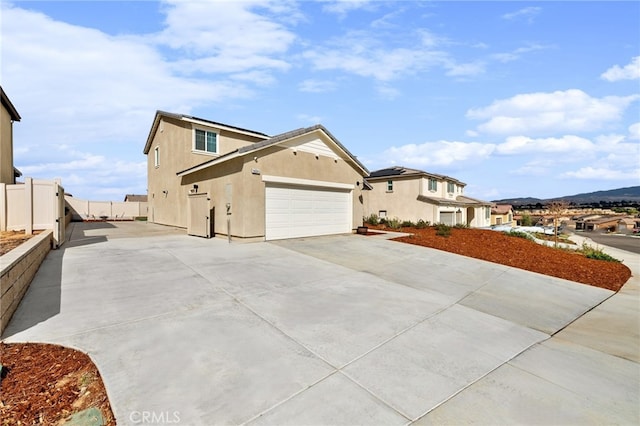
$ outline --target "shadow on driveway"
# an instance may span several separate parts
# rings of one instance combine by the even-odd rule
[[[40,266],[21,302],[7,327],[2,335],[3,339],[28,329],[60,313],[61,303],[62,270],[64,257],[66,250],[78,247],[107,241],[107,237],[103,235],[87,235],[86,231],[115,228],[115,226],[107,222],[79,223],[72,222],[66,229],[66,241],[59,249],[50,251]],[[24,308],[29,305],[29,309]]]

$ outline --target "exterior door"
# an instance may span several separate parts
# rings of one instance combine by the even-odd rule
[[[188,194],[188,201],[187,224],[187,234],[207,238],[211,238],[211,232],[210,201],[208,194],[203,193],[201,194]]]

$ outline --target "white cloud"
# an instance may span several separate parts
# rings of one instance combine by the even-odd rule
[[[258,14],[254,10],[283,13],[290,17],[297,13],[288,9],[277,8],[278,2],[244,0],[236,2],[204,1],[191,1],[165,0],[166,27],[161,33],[154,36],[157,42],[167,45],[175,49],[181,49],[195,56],[206,57],[216,57],[222,62],[232,62],[238,57],[254,59],[261,64],[267,54],[286,52],[297,36],[288,30],[281,24],[270,19],[265,14]]]
[[[628,128],[629,132],[629,139],[638,140],[640,140],[640,122],[633,124]]]
[[[541,7],[526,7],[514,12],[503,14],[501,18],[508,20],[521,19],[525,19],[531,23],[536,16],[541,12]]]
[[[595,150],[595,146],[590,140],[576,136],[569,135],[558,138],[545,138],[535,139],[523,136],[518,136],[508,137],[505,142],[497,145],[495,151],[497,154],[508,155],[533,154],[552,153],[566,153]]]
[[[19,167],[24,176],[33,176],[44,179],[51,179],[60,178],[65,191],[72,193],[76,197],[95,200],[101,200],[118,199],[128,193],[146,193],[146,179],[147,165],[146,161],[125,161],[117,158],[78,151],[66,146],[61,146],[57,149],[63,154],[56,160],[32,164]]]
[[[371,8],[376,4],[370,0],[327,0],[325,5],[323,7],[323,11],[335,14],[342,18],[344,18],[349,12],[360,9],[365,8]]]
[[[303,58],[309,61],[316,70],[338,70],[383,82],[388,82],[404,76],[428,71],[435,68],[445,69],[447,76],[457,77],[478,75],[485,71],[484,63],[478,61],[474,62],[460,63],[439,47],[451,43],[450,41],[440,38],[425,30],[421,30],[413,34],[415,47],[394,46],[380,33],[371,33],[363,31],[353,31],[339,38],[333,39],[324,45],[309,49],[303,53]],[[406,46],[412,42],[405,42]]]
[[[295,117],[300,121],[302,121],[309,124],[314,125],[322,122],[322,117],[317,115],[301,114],[299,114]]]
[[[110,165],[104,172],[115,172],[114,166],[121,164],[126,168],[138,164],[123,158],[143,158],[142,150],[155,110],[160,109],[190,114],[194,108],[212,104],[229,105],[230,101],[252,97],[256,87],[273,84],[274,73],[286,71],[290,66],[283,57],[296,38],[281,22],[297,22],[296,9],[285,2],[261,3],[245,1],[227,3],[165,2],[166,26],[159,34],[114,36],[95,29],[68,24],[5,2],[0,5],[2,14],[2,84],[24,119],[14,127],[16,165],[26,174],[44,178],[50,173],[47,168],[67,174],[68,179],[86,179],[83,189],[110,181],[105,175],[99,182],[94,179],[97,172],[89,165],[102,161]],[[66,158],[55,147],[62,144],[101,152],[91,157]],[[118,181],[118,185],[129,189],[133,183],[144,187],[145,175],[136,178],[123,172],[130,180]],[[220,38],[221,26],[226,29],[225,39]],[[215,23],[215,35],[211,30],[211,23]],[[66,188],[76,193],[80,189]],[[258,8],[263,16],[254,13]]]
[[[447,76],[453,76],[457,77],[468,76],[472,76],[484,73],[485,71],[485,64],[481,62],[468,63],[462,64],[457,64],[452,62],[445,66],[448,70],[446,73]]]
[[[569,171],[561,174],[561,178],[570,178],[590,180],[615,180],[640,179],[640,168],[636,168],[635,170],[622,170],[603,167],[595,167],[587,166],[574,171]]]
[[[552,47],[533,43],[523,47],[518,48],[510,52],[500,53],[494,54],[490,56],[500,62],[506,63],[514,61],[520,58],[524,54],[536,51],[548,49]]]
[[[640,56],[635,56],[637,57],[632,58],[631,62],[623,67],[618,66],[620,65],[615,65],[603,73],[600,77],[608,81],[613,82],[621,80],[631,80],[640,79]]]
[[[400,91],[394,88],[387,85],[381,84],[376,87],[377,92],[380,98],[388,100],[392,100],[395,99],[401,95]]]
[[[494,151],[496,145],[490,144],[485,144],[474,142],[442,141],[428,142],[420,144],[409,144],[396,147],[392,147],[384,151],[381,156],[386,163],[409,165],[420,167],[432,166],[439,167],[445,167],[454,165],[457,167],[466,162],[476,162],[488,158]]]
[[[548,133],[593,131],[601,129],[620,120],[624,111],[633,101],[640,99],[640,95],[634,95],[622,97],[616,96],[611,96],[600,98],[593,98],[581,90],[572,89],[565,91],[558,91],[550,93],[538,93],[520,94],[508,99],[497,100],[487,107],[467,110],[467,118],[487,121],[478,126],[476,130],[483,133],[498,134],[541,134]]]
[[[337,85],[334,81],[324,80],[307,79],[301,82],[298,87],[300,91],[304,92],[319,93],[326,92],[330,92],[336,90]]]

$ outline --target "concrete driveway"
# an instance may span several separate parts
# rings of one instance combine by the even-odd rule
[[[348,235],[282,241],[275,243],[229,243],[224,239],[202,239],[184,235],[184,231],[143,223],[72,224],[67,245],[49,254],[3,336],[7,342],[29,341],[50,342],[78,348],[90,354],[102,374],[118,425],[150,423],[197,425],[226,424],[382,425],[467,423],[494,424],[637,424],[640,420],[639,407],[638,286],[636,280],[617,293],[426,248],[402,244],[375,237]]]

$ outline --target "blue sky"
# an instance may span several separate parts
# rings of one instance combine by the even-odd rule
[[[128,193],[146,193],[146,159],[142,152],[156,109],[188,114],[272,135],[321,122],[372,171],[394,164],[452,176],[467,183],[466,195],[488,200],[525,196],[548,198],[640,184],[640,2],[551,2],[501,1],[488,2],[350,1],[173,1],[97,2],[1,1],[1,84],[23,118],[14,125],[14,163],[25,175],[37,178],[61,178],[66,191],[77,197],[98,200],[120,200]]]

